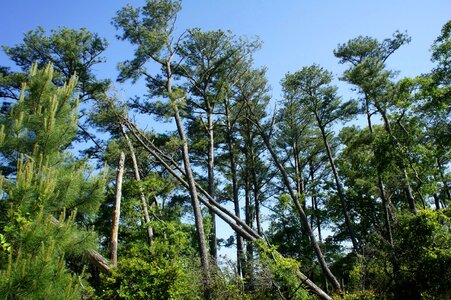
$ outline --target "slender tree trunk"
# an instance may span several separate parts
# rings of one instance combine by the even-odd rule
[[[116,180],[115,202],[114,207],[111,238],[111,250],[110,248],[111,255],[110,255],[113,267],[117,265],[117,257],[118,235],[120,215],[121,202],[122,192],[122,184],[124,169],[125,153],[121,152],[118,164]]]
[[[378,186],[382,202],[384,219],[387,237],[389,242],[392,247],[393,245],[393,238],[390,217],[389,205],[389,201],[387,200],[384,183],[382,179],[381,171],[377,167]],[[369,131],[372,137],[374,134],[371,119],[371,115],[369,111],[369,102],[367,94],[365,92],[365,108],[367,117],[368,127]],[[373,153],[374,155],[374,148]]]
[[[299,194],[303,194],[304,192],[304,180],[301,168],[301,165],[299,157],[299,153],[298,148],[296,142],[292,147],[294,160],[295,164],[295,172],[296,180],[295,178],[297,193]]]
[[[204,295],[206,299],[211,299],[211,286],[209,261],[202,215],[195,183],[193,173],[191,167],[187,139],[185,135],[182,122],[176,102],[178,99],[170,99],[173,110],[175,120],[178,133],[182,143],[182,156],[188,188],[192,204],[199,247],[199,252],[201,263],[205,289]],[[166,62],[167,81],[166,86],[168,94],[172,98],[172,74],[170,61]]]
[[[289,178],[287,173],[284,167],[279,161],[278,157],[273,149],[268,136],[263,132],[262,128],[258,128],[265,144],[273,159],[273,160],[281,174],[284,184],[288,190],[298,212],[300,216],[304,229],[307,233],[320,265],[325,275],[331,282],[335,290],[341,290],[340,284],[329,268],[326,262],[323,254],[319,246],[317,241],[304,210],[303,209],[301,204],[299,203],[298,196],[291,187]]]
[[[230,160],[232,172],[232,189],[235,215],[240,219],[240,207],[239,203],[238,182],[237,173],[235,160],[233,152],[231,153]],[[239,276],[242,276],[242,267],[245,263],[245,258],[243,244],[243,240],[241,236],[237,232],[236,236],[237,240],[237,272]],[[230,145],[231,151],[233,151],[233,145]]]
[[[410,184],[410,181],[408,176],[407,171],[405,166],[401,166],[403,174],[404,187],[405,191],[406,197],[408,201],[409,208],[412,214],[417,214],[417,210],[414,197],[412,191]]]
[[[246,286],[247,290],[252,291],[254,288],[254,249],[252,241],[246,241],[246,265],[244,277],[246,281]],[[253,211],[251,199],[251,190],[250,186],[249,177],[247,173],[244,180],[245,194],[245,221],[248,226],[252,228],[253,220]]]
[[[436,210],[440,210],[440,201],[438,196],[437,193],[434,193],[433,196],[436,209]]]
[[[403,162],[400,166],[403,178],[404,188],[409,208],[412,214],[416,214],[417,212],[415,201],[414,197],[412,193],[412,189],[410,185],[410,182],[405,165]],[[380,107],[378,103],[375,103],[376,108],[381,115],[384,123],[384,127],[386,131],[393,140],[398,147],[400,147],[401,146],[397,138],[393,135],[390,123],[384,110]]]
[[[380,174],[378,174],[378,185],[381,196],[382,203],[385,223],[387,237],[389,242],[392,247],[393,245],[393,237],[392,233],[390,217],[389,206],[385,193],[385,190],[383,182],[381,178]]]
[[[252,189],[253,193],[254,213],[257,231],[260,236],[264,235],[263,234],[260,218],[260,204],[259,199],[260,191],[260,187],[257,176],[257,158],[255,154],[255,149],[253,146],[253,138],[251,139],[250,148],[251,169]]]
[[[203,223],[203,219],[199,202],[198,196],[190,163],[188,146],[186,138],[184,133],[180,116],[177,108],[174,104],[174,110],[176,123],[179,134],[180,139],[182,140],[182,157],[189,187],[189,191],[193,208],[196,229],[198,237],[199,248],[201,263],[203,271],[203,277],[205,282],[206,290],[206,298],[210,299],[211,297],[210,290],[211,286],[209,270],[210,269],[209,264],[208,253],[206,243],[205,233]]]
[[[227,128],[227,145],[229,153],[229,159],[231,175],[232,185],[232,194],[235,214],[239,219],[241,214],[240,210],[239,197],[237,168],[235,155],[234,142],[232,132],[232,126],[230,122],[229,117],[228,105],[226,103],[225,108],[225,112],[227,120],[226,122]],[[236,232],[237,252],[237,258],[236,262],[237,266],[237,273],[240,278],[243,274],[242,273],[242,267],[245,263],[243,244],[243,240],[241,236]]]
[[[345,221],[353,246],[354,250],[358,252],[361,250],[354,232],[352,224],[350,219],[346,200],[343,192],[341,183],[338,174],[334,161],[330,147],[329,143],[328,143],[325,130],[323,126],[321,126],[317,116],[317,121],[318,121],[322,137],[326,151],[332,171],[336,186],[337,191],[341,204]]]
[[[153,229],[150,225],[151,220],[148,209],[147,200],[145,196],[141,186],[139,188],[140,199],[144,217],[145,225],[147,229],[147,234],[149,245],[152,243],[153,237]],[[141,177],[140,177],[137,159],[135,153],[134,148],[124,128],[121,124],[121,130],[124,137],[127,143],[132,161],[134,174],[136,181],[139,182],[141,181]]]
[[[215,184],[214,179],[215,181],[214,170],[214,138],[213,123],[212,114],[209,107],[208,116],[208,125],[207,123],[208,129],[207,128],[208,136],[208,171],[207,169],[208,177],[208,186],[207,190],[211,197],[215,198]],[[215,213],[210,210],[209,211],[211,223],[211,229],[209,237],[210,254],[211,258],[215,261],[217,260],[217,245],[216,222]]]
[[[292,146],[295,165],[295,175],[296,179],[295,180],[296,184],[296,188],[298,195],[303,195],[305,192],[304,180],[304,176],[302,170],[301,163],[300,161],[298,148],[296,143]],[[306,210],[306,203],[305,199],[304,199],[301,204],[304,210]]]
[[[313,227],[314,221],[315,218],[318,234],[318,240],[321,244],[322,242],[321,227],[321,219],[318,212],[318,206],[316,189],[315,184],[316,184],[315,179],[315,172],[312,160],[310,160],[309,163],[309,168],[311,187],[311,194],[312,206],[313,212],[311,218],[311,227]]]
[[[443,203],[445,204],[449,201],[451,200],[451,195],[450,191],[448,187],[448,184],[446,180],[444,172],[444,168],[443,168],[439,158],[437,158],[437,165],[441,179],[442,179],[443,187]]]

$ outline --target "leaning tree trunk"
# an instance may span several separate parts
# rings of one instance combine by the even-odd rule
[[[393,246],[393,239],[391,222],[391,218],[389,208],[389,199],[387,199],[386,194],[384,183],[382,177],[381,170],[378,168],[376,168],[379,192],[381,197],[383,209],[384,221],[386,229],[387,238],[391,246]],[[374,134],[371,119],[371,115],[369,107],[369,101],[368,96],[365,92],[365,110],[367,117],[367,122],[369,131],[372,137]],[[375,152],[373,148],[373,154]]]
[[[336,186],[337,191],[341,204],[346,226],[352,242],[355,251],[360,252],[360,248],[356,237],[353,228],[350,218],[346,200],[343,191],[342,187],[331,151],[331,149],[327,139],[325,130],[323,126],[322,127],[319,120],[317,116],[317,121],[318,121],[322,137],[331,168]]]
[[[147,200],[145,196],[141,186],[139,186],[139,190],[141,205],[143,212],[144,217],[145,225],[147,229],[147,236],[149,244],[150,245],[153,239],[154,234],[153,233],[153,229],[150,225],[151,220],[148,209]],[[131,158],[132,160],[134,175],[137,182],[141,182],[141,177],[139,171],[137,159],[135,153],[134,148],[122,124],[121,125],[121,130],[123,135],[126,140],[130,153]]]
[[[115,202],[114,207],[112,227],[110,257],[111,257],[112,265],[115,266],[117,265],[117,256],[118,236],[119,224],[121,203],[122,191],[122,183],[124,171],[125,154],[121,151],[120,155],[117,172],[116,181]]]
[[[170,99],[173,110],[175,120],[178,133],[182,143],[182,158],[184,166],[185,174],[188,185],[188,188],[192,204],[199,247],[199,252],[201,263],[205,289],[204,297],[211,300],[211,286],[209,261],[202,215],[193,173],[191,167],[187,139],[184,132],[182,122],[176,102],[178,99]],[[172,75],[170,62],[166,62],[167,82],[166,86],[169,96],[172,98]]]
[[[266,134],[258,124],[254,124],[257,125],[264,142],[273,159],[273,160],[282,176],[282,179],[286,188],[287,188],[291,197],[300,216],[303,227],[309,237],[311,243],[319,263],[325,275],[331,282],[335,290],[341,290],[340,284],[329,268],[326,262],[323,254],[319,246],[315,236],[311,227],[307,216],[299,201],[298,196],[292,188],[290,184],[289,177],[285,169],[278,159],[277,155],[271,145],[269,138]]]

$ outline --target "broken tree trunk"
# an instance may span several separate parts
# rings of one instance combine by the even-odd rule
[[[149,245],[150,245],[153,239],[153,229],[150,225],[150,217],[146,198],[143,191],[141,186],[139,186],[139,190],[141,205],[143,212],[144,219],[147,230],[147,234]],[[136,181],[139,182],[141,181],[137,160],[135,153],[134,148],[125,130],[123,125],[120,126],[123,135],[127,143],[132,161],[134,174]]]
[[[111,244],[110,255],[113,267],[117,265],[117,256],[118,236],[119,224],[121,203],[122,191],[122,184],[124,169],[125,153],[121,152],[118,164],[116,183],[115,202],[113,216],[111,240]]]
[[[86,252],[92,264],[98,267],[101,272],[105,273],[109,273],[114,266],[110,263],[108,259],[103,256],[95,250],[89,248]],[[56,225],[60,224],[59,223],[58,219],[54,218],[56,217],[51,216],[50,218],[50,222]]]

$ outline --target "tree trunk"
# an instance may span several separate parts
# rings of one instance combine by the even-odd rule
[[[150,225],[151,220],[149,215],[147,203],[147,200],[145,196],[141,186],[139,186],[139,190],[141,205],[143,210],[144,220],[146,224],[145,225],[147,229],[147,234],[149,245],[150,245],[153,239],[153,229]],[[141,182],[137,160],[135,153],[134,148],[125,130],[121,124],[121,130],[123,135],[126,140],[130,153],[132,161],[134,173],[135,178],[137,182]]]
[[[207,128],[208,136],[208,171],[207,169],[208,177],[208,186],[207,191],[213,199],[215,196],[214,160],[214,136],[212,114],[210,110],[207,114],[208,114],[208,125],[207,123],[208,129]],[[216,221],[215,214],[211,210],[209,211],[211,224],[211,229],[209,237],[210,254],[211,258],[215,261],[217,260],[217,244]]]
[[[318,209],[317,195],[315,185],[315,172],[312,160],[309,160],[309,170],[310,176],[311,192],[312,208],[313,212],[311,218],[311,226],[313,229],[314,220],[316,216],[316,223],[318,234],[318,240],[321,244],[322,242],[321,227],[321,219],[319,214]]]
[[[172,90],[172,78],[171,65],[170,61],[167,61],[165,67],[167,79],[166,87],[171,103],[170,105],[173,109],[174,117],[179,137],[182,143],[182,158],[184,166],[187,183],[193,209],[196,230],[198,239],[200,260],[201,260],[202,272],[205,288],[204,293],[205,299],[211,299],[211,286],[209,261],[202,215],[195,183],[191,167],[187,139],[185,135],[182,122],[176,102],[179,99],[173,99]]]
[[[440,201],[438,196],[437,193],[435,193],[433,194],[434,202],[436,210],[440,210]]]
[[[378,180],[378,186],[382,202],[382,206],[387,237],[389,242],[392,247],[393,245],[393,238],[390,218],[389,203],[386,196],[385,188],[380,169],[376,168]],[[369,102],[367,94],[365,92],[365,108],[367,116],[368,128],[372,138],[374,134],[371,120],[371,115],[369,111]],[[375,153],[373,148],[373,154]]]
[[[254,249],[252,241],[246,241],[246,266],[244,274],[245,281],[247,290],[251,292],[254,288]],[[248,174],[245,174],[244,184],[245,190],[245,221],[248,226],[252,228],[253,220],[253,211],[251,199],[251,190],[250,185],[249,178]]]
[[[122,192],[122,183],[124,171],[125,154],[121,151],[118,163],[116,181],[115,202],[114,207],[111,238],[111,250],[110,248],[111,255],[110,255],[113,266],[117,266],[117,257],[118,235],[120,215],[121,202]]]
[[[228,107],[227,102],[224,106],[225,107],[226,123],[226,129],[227,135],[226,135],[228,151],[229,151],[229,159],[231,176],[232,186],[232,194],[235,214],[239,219],[241,214],[240,210],[239,197],[237,168],[235,154],[234,143],[232,131],[232,125],[230,119]],[[236,232],[237,254],[237,261],[236,259],[238,277],[242,277],[242,267],[245,263],[244,251],[243,246],[243,240],[241,236]]]
[[[277,156],[270,143],[269,137],[263,132],[262,128],[258,128],[265,144],[272,157],[274,162],[281,173],[284,184],[288,190],[298,212],[300,216],[304,229],[307,233],[320,265],[325,275],[331,282],[335,290],[341,290],[340,284],[327,265],[323,254],[319,246],[304,210],[299,202],[298,197],[291,187],[289,178],[287,173],[284,167],[279,161]]]
[[[110,273],[112,268],[116,267],[110,263],[107,259],[96,251],[91,249],[90,249],[86,251],[92,264],[93,264],[100,269],[99,270],[103,272],[104,273]]]
[[[252,189],[253,192],[254,214],[256,225],[257,231],[260,236],[264,235],[263,234],[260,217],[260,206],[259,199],[260,191],[260,187],[257,176],[257,169],[256,171],[257,159],[255,153],[255,149],[253,146],[253,142],[250,143],[251,167]]]
[[[361,250],[354,232],[352,224],[350,219],[346,200],[343,192],[341,183],[338,174],[331,151],[330,146],[327,140],[326,133],[324,127],[320,125],[320,121],[317,116],[318,123],[326,151],[332,171],[337,191],[341,204],[346,226],[352,242],[355,251],[360,252]]]
[[[393,246],[393,237],[392,233],[390,217],[389,204],[386,197],[384,185],[380,175],[378,171],[378,186],[380,191],[383,209],[386,232],[388,240],[391,246]]]
[[[415,201],[410,184],[410,180],[409,180],[406,168],[404,163],[403,162],[400,166],[403,178],[404,188],[409,208],[412,214],[416,214],[417,212]],[[400,145],[401,146],[399,141],[398,140],[393,134],[392,132],[390,123],[385,112],[376,101],[375,106],[376,108],[381,115],[384,123],[384,127],[386,131],[393,140],[399,149]]]
[[[301,162],[299,156],[299,152],[298,147],[296,143],[295,142],[293,146],[292,146],[295,165],[296,187],[298,194],[304,194],[305,190],[304,181],[304,176],[302,171]],[[305,209],[305,204],[304,207]]]

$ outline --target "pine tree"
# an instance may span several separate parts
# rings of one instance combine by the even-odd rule
[[[9,113],[0,116],[0,154],[2,158],[2,200],[0,204],[0,234],[11,247],[6,250],[8,255],[0,255],[0,293],[7,299],[80,299],[82,291],[83,271],[83,259],[88,249],[95,247],[95,235],[84,226],[92,219],[103,197],[104,178],[91,173],[85,161],[76,160],[69,152],[68,148],[75,137],[78,117],[78,101],[74,98],[73,91],[76,85],[76,78],[72,77],[64,86],[58,88],[52,82],[54,72],[51,63],[39,71],[35,63],[31,69],[28,81],[23,84],[18,103],[14,105]]]

